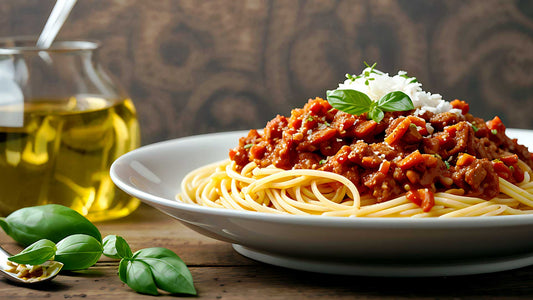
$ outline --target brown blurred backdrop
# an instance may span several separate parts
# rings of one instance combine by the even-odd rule
[[[79,0],[59,37],[63,39],[96,39],[103,42],[100,57],[104,65],[117,77],[135,102],[141,121],[143,144],[194,134],[261,127],[277,114],[288,115],[292,107],[301,107],[309,97],[325,96],[325,89],[334,89],[347,73],[361,72],[363,61],[378,63],[379,70],[395,73],[399,68],[418,78],[427,90],[442,94],[446,100],[461,99],[471,103],[471,112],[486,119],[498,114],[508,127],[533,129],[533,1],[487,0],[363,0],[359,1],[233,0],[208,1],[186,0]],[[0,36],[35,35],[40,32],[55,1],[51,0],[5,0],[0,3]]]

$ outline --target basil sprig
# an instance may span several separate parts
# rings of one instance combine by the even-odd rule
[[[104,250],[103,254],[112,258],[120,258],[119,269],[119,278],[131,288],[137,292],[154,295],[158,295],[158,289],[177,294],[185,294],[196,295],[196,291],[193,284],[193,278],[187,267],[181,258],[169,249],[157,247],[142,249],[132,254],[131,248],[123,238],[115,235],[109,235],[104,238]]]
[[[356,90],[346,89],[335,90],[330,90],[326,92],[327,99],[331,106],[341,111],[355,115],[360,115],[367,112],[367,117],[378,123],[384,118],[384,112],[405,111],[414,109],[414,106],[409,96],[401,91],[390,92],[382,97],[376,102],[372,101],[365,93]]]
[[[367,86],[371,83],[369,82],[376,79],[370,75],[373,74],[382,74],[382,72],[375,69],[375,68],[377,64],[376,62],[371,66],[365,61],[364,63],[367,68],[361,75],[352,75],[348,73],[345,75],[347,79],[351,80],[352,82],[356,80],[356,79],[363,78],[366,80],[364,82]]]
[[[81,234],[74,234],[63,239],[56,244],[50,240],[42,239],[34,243],[27,247],[19,253],[8,258],[9,260],[19,264],[38,265],[50,260],[54,260],[63,263],[63,270],[79,270],[88,268],[94,265],[100,257],[103,251],[101,243],[92,236]]]
[[[175,253],[168,249],[159,247],[142,249],[133,254],[130,247],[122,237],[113,235],[106,236],[101,244],[101,235],[97,228],[83,216],[71,209],[60,205],[51,204],[39,206],[23,208],[4,218],[0,218],[0,227],[10,236],[24,246],[30,245],[19,253],[8,259],[18,264],[38,265],[50,260],[54,260],[64,263],[63,270],[76,270],[89,268],[96,263],[102,254],[112,258],[121,259],[118,272],[119,278],[135,291],[148,294],[157,295],[159,289],[172,293],[196,295],[192,276],[184,262]]]

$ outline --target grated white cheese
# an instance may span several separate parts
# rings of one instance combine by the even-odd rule
[[[440,94],[433,94],[422,90],[422,84],[416,81],[415,77],[409,77],[405,71],[399,71],[397,75],[391,76],[375,69],[365,68],[359,78],[351,79],[347,79],[342,83],[340,83],[338,89],[350,89],[362,92],[369,96],[372,101],[378,101],[380,98],[388,93],[396,91],[402,91],[410,97],[416,110],[414,115],[420,115],[427,111],[434,113],[451,112],[460,115],[462,110],[452,108],[450,102],[444,100]],[[364,76],[365,72],[372,72],[366,77]]]

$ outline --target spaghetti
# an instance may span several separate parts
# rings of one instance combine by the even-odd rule
[[[497,117],[487,122],[470,114],[468,103],[458,100],[447,102],[434,95],[422,91],[418,82],[400,72],[393,78],[370,67],[358,76],[349,76],[340,89],[328,92],[328,101],[320,98],[312,99],[302,108],[293,109],[290,117],[278,116],[267,123],[263,131],[251,130],[228,155],[230,159],[203,167],[192,172],[183,179],[178,200],[217,208],[285,214],[350,217],[455,217],[533,214],[533,154],[524,146],[507,136],[502,121]]]
[[[181,183],[182,192],[177,198],[184,203],[192,203],[217,208],[227,208],[236,210],[299,215],[320,215],[342,217],[458,217],[533,214],[533,181],[531,181],[531,170],[525,173],[524,181],[516,186],[501,178],[499,180],[502,193],[497,197],[487,200],[476,197],[468,197],[440,191],[434,195],[435,204],[429,212],[424,212],[422,208],[409,200],[405,195],[378,204],[371,196],[360,196],[354,184],[341,175],[329,172],[316,170],[285,170],[273,167],[259,168],[252,162],[245,166],[240,172],[236,170],[236,164],[228,159],[198,169],[188,174]]]

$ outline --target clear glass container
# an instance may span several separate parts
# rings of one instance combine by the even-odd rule
[[[139,146],[140,136],[136,112],[133,103],[115,81],[109,77],[98,62],[98,43],[86,41],[57,41],[47,50],[35,48],[36,38],[0,38],[0,216],[5,216],[19,208],[52,203],[60,204],[73,208],[93,221],[107,220],[127,215],[137,208],[139,200],[129,196],[115,187],[109,176],[109,168],[113,161],[121,155]]]

